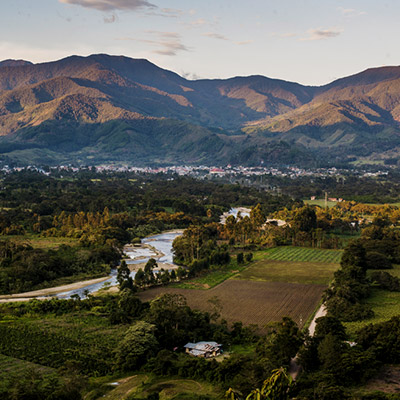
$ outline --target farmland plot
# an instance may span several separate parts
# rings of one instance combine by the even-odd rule
[[[342,250],[332,250],[322,249],[308,248],[289,246],[282,246],[269,249],[265,251],[258,253],[257,258],[276,260],[283,261],[297,261],[312,262],[335,263],[339,263],[342,255]]]
[[[283,316],[288,316],[292,318],[302,327],[309,316],[314,311],[320,300],[323,290],[327,287],[323,285],[310,285],[276,282],[260,282],[240,280],[228,280],[209,290],[195,290],[163,287],[151,289],[138,294],[142,301],[148,301],[164,293],[173,293],[185,296],[190,307],[204,311],[210,311],[211,306],[208,300],[216,296],[220,301],[222,306],[221,317],[227,320],[228,325],[241,320],[245,325],[256,324],[261,328],[272,321],[280,321]]]
[[[234,279],[241,279],[255,281],[278,282],[325,285],[329,284],[333,277],[334,272],[339,268],[339,264],[329,263],[282,261],[267,259],[263,259],[255,262],[234,277]]]

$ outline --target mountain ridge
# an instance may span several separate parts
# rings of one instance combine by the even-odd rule
[[[385,67],[371,68],[348,77],[341,78],[322,86],[307,86],[292,82],[255,75],[225,79],[188,80],[173,72],[159,67],[147,60],[101,54],[86,57],[72,56],[49,63],[5,65],[0,68],[0,153],[5,161],[17,161],[29,158],[29,151],[52,152],[56,148],[60,155],[46,157],[56,163],[63,159],[82,162],[123,160],[130,161],[133,154],[137,163],[167,163],[174,159],[190,162],[208,162],[256,164],[263,163],[311,163],[326,162],[339,163],[376,153],[385,159],[385,152],[390,151],[391,158],[400,146],[400,67]],[[158,140],[153,148],[139,145],[144,141]],[[63,138],[64,147],[54,145],[58,138]],[[163,149],[164,154],[155,155],[155,147]],[[76,143],[67,146],[68,138]],[[84,139],[85,133],[92,136]],[[167,135],[158,129],[168,131]]]

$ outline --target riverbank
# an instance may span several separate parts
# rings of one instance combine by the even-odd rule
[[[143,239],[140,245],[127,244],[124,248],[124,252],[128,257],[124,257],[133,276],[141,267],[143,270],[149,258],[155,258],[157,263],[157,268],[153,268],[153,271],[168,270],[177,269],[178,267],[172,263],[172,242],[174,238],[170,238],[171,235],[175,237],[183,233],[183,230],[174,230],[164,232],[160,234],[150,236]],[[81,298],[85,296],[85,291],[94,294],[103,288],[103,283],[107,285],[105,291],[118,292],[116,277],[116,272],[114,269],[112,274],[104,277],[76,282],[38,290],[15,294],[7,295],[0,295],[0,303],[23,301],[28,301],[32,299],[45,300],[52,297],[69,298],[73,295],[79,295]]]
[[[15,294],[7,295],[0,295],[0,303],[20,301],[27,301],[33,299],[33,298],[42,300],[48,298],[48,296],[52,296],[69,291],[74,290],[80,289],[87,286],[100,283],[106,281],[111,277],[107,276],[105,277],[99,278],[77,282],[70,284],[64,285],[43,289]]]

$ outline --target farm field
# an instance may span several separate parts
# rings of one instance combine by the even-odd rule
[[[33,370],[42,372],[44,374],[50,374],[55,373],[54,369],[41,365],[11,357],[0,354],[0,380],[12,378],[17,378],[24,375],[29,371]]]
[[[159,393],[160,399],[167,400],[177,398],[187,398],[186,396],[194,393],[205,396],[212,399],[221,398],[223,392],[217,389],[208,383],[196,381],[196,380],[176,378],[157,378],[151,375],[139,374],[117,380],[118,386],[107,393],[98,397],[107,400],[124,400],[130,398],[145,398],[154,393]]]
[[[263,260],[259,260],[253,263],[247,268],[241,272],[235,275],[233,279],[237,279],[253,281],[278,282],[305,284],[327,285],[332,280],[334,272],[339,268],[339,264],[332,263],[287,261],[274,260],[268,259]]]
[[[351,337],[354,337],[355,332],[366,325],[373,323],[373,324],[383,322],[388,320],[392,317],[400,314],[400,292],[391,292],[383,290],[374,289],[370,297],[365,302],[371,306],[375,314],[372,318],[362,321],[350,322],[344,323],[347,331]]]
[[[256,252],[254,260],[267,259],[283,261],[297,261],[327,263],[339,263],[342,255],[343,250],[333,250],[323,249],[309,248],[290,246],[282,246],[278,247],[275,247],[264,251]]]
[[[166,287],[147,290],[138,294],[141,301],[149,301],[164,293],[173,293],[185,296],[190,307],[204,311],[210,311],[209,299],[216,297],[220,300],[222,306],[221,317],[227,320],[228,325],[240,320],[246,325],[255,324],[262,327],[271,322],[280,320],[284,316],[290,316],[302,327],[309,316],[315,309],[319,302],[326,285],[311,285],[277,282],[260,282],[230,279],[209,290],[195,290]]]

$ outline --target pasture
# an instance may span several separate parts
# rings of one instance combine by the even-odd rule
[[[306,284],[327,285],[332,280],[334,272],[339,268],[339,264],[329,263],[306,262],[292,261],[285,261],[265,259],[263,260],[259,260],[253,263],[247,268],[241,272],[235,275],[234,279],[237,279],[253,281],[280,282]]]
[[[208,300],[214,297],[219,298],[222,308],[221,315],[230,325],[235,322],[242,321],[244,325],[255,324],[262,328],[270,322],[279,321],[284,315],[292,318],[302,327],[309,316],[316,309],[326,285],[309,285],[279,282],[261,282],[230,279],[209,290],[195,290],[165,287],[147,290],[138,294],[139,298],[143,301],[149,301],[164,293],[173,293],[185,296],[190,307],[204,311],[210,311],[212,307]]]

